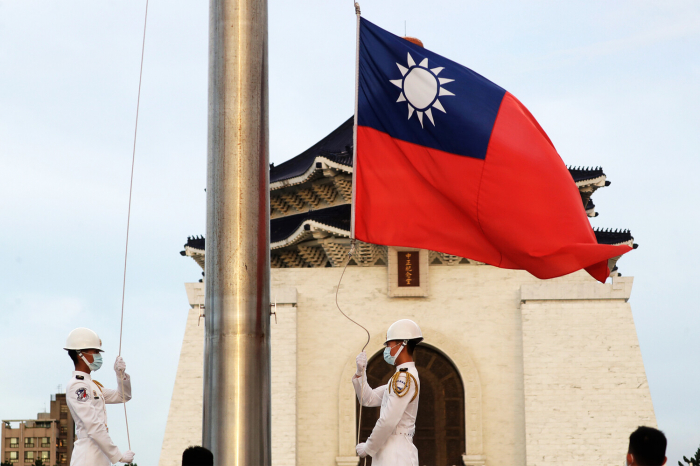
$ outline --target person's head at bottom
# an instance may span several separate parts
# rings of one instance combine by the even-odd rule
[[[629,466],[664,466],[667,460],[666,455],[667,440],[664,434],[660,430],[650,427],[641,426],[630,435],[628,452],[626,456],[626,464]]]
[[[182,459],[182,466],[213,466],[213,456],[212,452],[205,448],[200,446],[190,446],[183,452]]]

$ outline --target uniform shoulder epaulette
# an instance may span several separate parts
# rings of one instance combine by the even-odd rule
[[[93,380],[93,381],[100,391],[103,396],[104,396],[103,391],[104,386],[99,382],[95,380]]]
[[[407,372],[408,370],[408,368],[403,368],[399,369],[399,372]]]
[[[81,375],[77,375],[75,376],[77,380],[84,380],[84,376]]]
[[[407,369],[401,369],[397,372],[391,378],[389,382],[389,389],[393,391],[398,397],[403,397],[410,391],[411,383],[412,381],[415,386],[415,391],[413,397],[411,398],[411,402],[415,400],[418,395],[418,383],[414,376],[409,372],[407,372]],[[405,374],[405,380],[400,380],[400,375]],[[403,386],[399,387],[399,382],[401,382]]]

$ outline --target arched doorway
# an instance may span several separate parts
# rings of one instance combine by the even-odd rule
[[[462,464],[462,456],[465,452],[464,387],[461,378],[454,365],[441,353],[428,345],[422,344],[415,348],[414,356],[421,384],[420,399],[414,443],[418,449],[420,466],[449,466]],[[396,368],[385,363],[381,351],[372,356],[368,364],[367,375],[369,385],[375,387],[386,384]],[[363,408],[360,441],[365,441],[370,434],[379,416],[380,408]],[[371,465],[371,458],[368,457],[367,465]],[[356,411],[360,404],[356,402]]]

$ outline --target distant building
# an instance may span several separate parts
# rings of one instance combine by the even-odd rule
[[[74,440],[75,425],[67,405],[65,394],[56,394],[51,396],[50,413],[38,413],[37,418],[29,420],[3,420],[0,429],[0,457],[2,461],[20,465],[33,465],[36,460],[40,460],[46,465],[65,465],[70,463]]]
[[[337,297],[344,312],[367,327],[371,335],[367,376],[372,387],[386,382],[393,371],[381,358],[385,333],[390,324],[400,318],[414,319],[422,329],[426,340],[415,350],[421,392],[415,438],[421,466],[511,466],[616,465],[627,447],[629,433],[640,425],[657,425],[630,306],[633,278],[619,275],[616,257],[608,261],[612,277],[603,285],[582,271],[551,280],[539,280],[525,271],[500,269],[473,260],[438,252],[357,242],[353,256],[349,259],[352,180],[352,122],[351,118],[308,150],[270,170],[271,298],[274,313],[271,325],[271,360],[272,466],[356,466],[361,464],[355,453],[358,413],[351,379],[355,371],[355,357],[365,343],[365,334],[339,314],[334,301],[342,266],[348,265]],[[204,294],[205,281],[185,284],[190,305],[159,466],[178,466],[184,448],[202,443],[202,387],[205,311]],[[588,217],[598,216],[590,196],[610,184],[602,169],[569,168],[571,176],[578,189]],[[629,230],[596,230],[598,243],[635,245]],[[206,242],[201,238],[189,238],[182,255],[191,257],[204,269]],[[360,433],[363,440],[369,435],[378,415],[378,408],[363,409]],[[408,259],[413,260],[411,282],[406,279]],[[528,206],[534,214],[545,206]]]

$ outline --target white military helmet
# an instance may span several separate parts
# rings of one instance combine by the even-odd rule
[[[387,331],[385,346],[389,341],[398,340],[417,340],[417,343],[423,340],[422,332],[419,327],[414,321],[407,319],[401,319],[392,324]]]
[[[96,349],[102,352],[102,342],[97,333],[87,328],[77,328],[70,332],[66,342],[65,350],[73,350]]]

